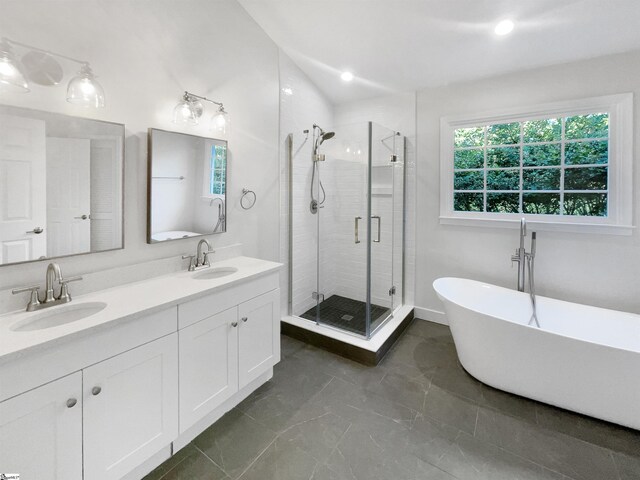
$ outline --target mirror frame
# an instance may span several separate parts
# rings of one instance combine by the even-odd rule
[[[0,104],[0,106],[25,110],[29,111],[61,116],[77,120],[85,120],[103,123],[118,126],[122,128],[121,156],[122,160],[121,165],[121,238],[121,246],[119,247],[95,251],[82,252],[78,253],[40,258],[18,262],[6,263],[0,264],[0,268],[3,267],[21,265],[39,262],[50,262],[56,259],[66,258],[117,251],[125,249],[125,190],[126,186],[125,169],[126,158],[125,154],[126,132],[126,127],[124,123],[115,122],[87,117],[73,115],[51,111],[42,110],[14,105],[4,104]]]
[[[225,189],[224,213],[225,219],[225,231],[204,233],[187,237],[170,239],[159,241],[152,241],[152,178],[153,156],[153,132],[169,133],[208,140],[213,140],[226,143],[227,149],[227,155],[225,173],[225,185],[228,185],[228,164],[229,160],[228,153],[228,140],[182,132],[157,128],[149,128],[147,138],[148,138],[147,153],[147,244],[154,245],[164,244],[168,242],[172,242],[220,234],[227,232],[227,194]]]

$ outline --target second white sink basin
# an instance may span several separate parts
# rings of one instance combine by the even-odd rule
[[[92,302],[88,303],[71,304],[48,311],[35,313],[11,326],[10,329],[14,331],[32,331],[50,328],[62,325],[83,319],[102,311],[107,305],[101,302]]]
[[[237,272],[239,268],[233,267],[212,267],[214,268],[209,268],[200,272],[195,273],[193,276],[194,279],[215,279],[227,276]]]

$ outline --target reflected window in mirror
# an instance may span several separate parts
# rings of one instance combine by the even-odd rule
[[[149,142],[148,243],[154,243],[225,232],[226,224],[227,142],[222,140],[155,129],[149,129]]]
[[[0,264],[12,264],[123,248],[123,203],[124,125],[11,106],[0,105]]]

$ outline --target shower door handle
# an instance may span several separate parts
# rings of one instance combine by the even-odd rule
[[[371,217],[372,220],[377,218],[378,222],[377,235],[377,239],[374,239],[373,242],[376,243],[380,243],[381,235],[381,217],[377,215],[375,215]]]
[[[359,220],[363,219],[361,218],[363,217],[358,216],[356,217],[355,218],[355,232],[354,230],[355,238],[355,242],[356,244],[360,243],[359,236]]]

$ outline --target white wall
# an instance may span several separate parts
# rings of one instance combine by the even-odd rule
[[[511,268],[510,257],[518,244],[518,231],[475,227],[453,227],[439,224],[439,123],[441,117],[565,100],[628,92],[635,93],[635,159],[640,147],[640,52],[636,52],[496,77],[480,81],[420,91],[418,95],[418,212],[416,279],[416,305],[439,312],[442,308],[431,286],[435,279],[442,276],[458,276],[475,279],[513,288],[516,282],[516,268]],[[640,268],[640,235],[636,230],[632,236],[620,236],[542,232],[538,234],[536,265],[536,284],[539,294],[571,301],[640,313],[640,297],[637,279]],[[440,314],[422,310],[419,314],[425,318],[443,320]],[[634,225],[638,223],[638,195],[634,197]],[[635,165],[634,185],[640,186],[640,169]]]
[[[228,205],[227,233],[208,237],[215,248],[242,242],[245,254],[275,260],[279,258],[278,65],[278,48],[235,0],[193,0],[189,2],[158,0],[151,2],[116,2],[105,0],[68,1],[25,1],[3,2],[0,26],[3,36],[89,61],[106,92],[106,107],[100,110],[77,108],[65,101],[66,84],[78,66],[62,61],[66,76],[61,85],[49,88],[34,86],[29,94],[13,95],[0,92],[0,103],[26,107],[122,123],[126,125],[125,158],[125,249],[59,260],[64,275],[76,275],[195,251],[197,239],[146,245],[146,219],[147,129],[153,127],[208,136],[207,121],[213,110],[208,105],[203,124],[196,127],[180,127],[171,123],[172,110],[185,89],[223,101],[230,115]],[[0,289],[44,281],[46,261],[0,268]],[[239,207],[239,200],[243,186],[256,191],[256,206],[247,212]],[[2,296],[2,309],[11,301],[9,296]],[[91,289],[86,283],[82,290]]]

